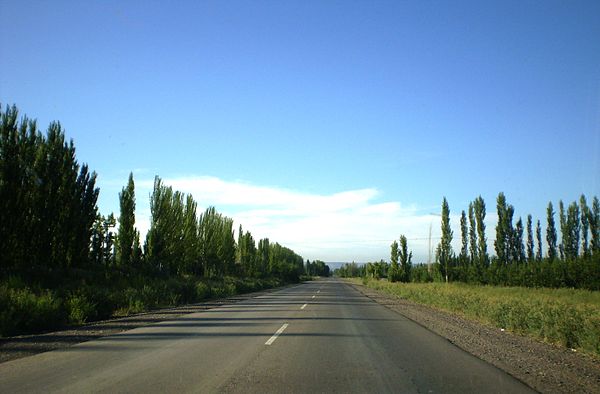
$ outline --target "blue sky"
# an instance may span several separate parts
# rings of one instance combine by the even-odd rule
[[[439,232],[439,218],[429,214],[439,212],[443,195],[456,215],[481,193],[487,203],[490,245],[493,239],[495,196],[503,190],[518,214],[543,219],[546,203],[600,194],[600,1],[437,2],[359,1],[48,2],[0,1],[0,103],[15,104],[43,127],[58,119],[75,142],[79,160],[98,172],[101,212],[118,212],[118,193],[132,170],[138,184],[138,224],[143,231],[148,225],[148,193],[155,173],[180,190],[192,193],[201,206],[214,205],[259,237],[269,236],[308,258],[335,261],[388,259],[391,240],[405,233],[418,261],[426,260],[429,224],[433,222],[434,238]]]

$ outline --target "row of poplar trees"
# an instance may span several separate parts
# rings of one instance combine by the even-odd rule
[[[526,216],[525,223],[521,217],[515,219],[513,206],[507,202],[504,193],[499,193],[496,202],[498,221],[496,227],[496,236],[493,244],[495,256],[489,256],[485,227],[486,206],[483,198],[479,197],[469,204],[468,212],[462,211],[460,221],[461,250],[456,254],[452,248],[453,231],[450,226],[450,209],[445,197],[442,202],[441,233],[441,240],[436,249],[436,258],[437,268],[446,282],[451,280],[505,285],[560,287],[578,287],[592,289],[600,289],[600,203],[597,197],[593,197],[591,207],[584,195],[566,207],[562,201],[559,202],[558,227],[556,223],[556,212],[551,201],[547,204],[545,234],[543,234],[540,220],[534,221],[531,214]]]
[[[38,130],[36,122],[24,116],[20,120],[17,108],[13,106],[3,110],[0,104],[0,280],[15,276],[49,286],[56,285],[72,279],[90,279],[110,275],[156,275],[160,276],[189,275],[214,278],[226,276],[279,277],[285,280],[296,280],[304,271],[303,258],[290,249],[264,239],[260,240],[257,247],[251,234],[240,229],[237,244],[234,237],[233,220],[219,213],[212,206],[198,216],[197,204],[192,197],[173,190],[156,177],[150,201],[151,211],[151,225],[143,246],[135,226],[135,186],[132,174],[119,195],[120,213],[118,219],[112,214],[105,216],[98,213],[97,202],[99,190],[96,186],[96,174],[76,160],[74,143],[66,140],[60,122],[51,123],[45,135]]]

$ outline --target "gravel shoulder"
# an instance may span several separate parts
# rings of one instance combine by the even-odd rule
[[[460,348],[505,371],[541,393],[600,393],[600,359],[564,348],[541,342],[463,318],[459,316],[375,290],[362,285],[351,283],[357,290],[376,302],[412,320],[443,337]]]
[[[76,344],[96,339],[128,330],[164,321],[171,320],[180,316],[232,304],[276,291],[281,290],[282,287],[243,294],[221,299],[212,300],[205,302],[177,307],[161,309],[151,311],[108,320],[94,322],[83,326],[74,327],[64,330],[39,334],[0,338],[0,363],[48,351],[67,348]]]

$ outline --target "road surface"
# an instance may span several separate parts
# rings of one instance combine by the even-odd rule
[[[327,392],[402,392],[441,393],[487,392],[510,393],[531,392],[528,387],[496,368],[459,349],[446,340],[398,314],[374,302],[344,282],[331,279],[305,283],[235,304],[200,312],[73,346],[67,349],[49,352],[0,364],[0,393],[35,392],[181,392],[306,393]]]

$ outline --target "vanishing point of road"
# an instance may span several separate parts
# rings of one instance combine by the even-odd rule
[[[495,367],[465,352],[441,337],[366,297],[346,282],[331,279],[304,283],[234,304],[178,317],[174,319],[79,344],[63,350],[57,350],[0,364],[0,393],[35,392],[107,392],[193,392],[294,393],[340,392],[461,393],[509,393],[532,392],[527,386]]]

